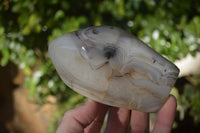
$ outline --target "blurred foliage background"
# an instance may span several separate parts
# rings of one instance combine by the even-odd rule
[[[47,97],[50,95],[56,97],[59,110],[56,112],[54,117],[58,118],[62,116],[65,111],[78,105],[85,101],[84,97],[70,90],[61,80],[58,76],[48,56],[48,44],[54,39],[62,34],[90,26],[109,25],[120,27],[130,32],[151,46],[152,48],[172,61],[183,58],[189,53],[193,55],[200,50],[200,1],[194,0],[107,0],[84,0],[80,1],[70,0],[63,1],[55,0],[0,0],[0,66],[6,66],[8,62],[13,62],[21,69],[26,77],[23,86],[29,90],[29,99],[42,105],[48,102]],[[187,115],[190,119],[190,124],[192,121],[194,127],[200,123],[200,75],[194,75],[179,80],[173,92],[176,96],[179,104],[177,113],[176,122],[174,129],[175,132],[182,125]],[[54,132],[57,121],[53,121],[49,132]]]

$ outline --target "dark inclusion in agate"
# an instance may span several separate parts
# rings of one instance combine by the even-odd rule
[[[117,53],[117,49],[115,47],[111,46],[106,46],[106,48],[105,46],[103,50],[104,52],[104,56],[108,59],[113,58]]]

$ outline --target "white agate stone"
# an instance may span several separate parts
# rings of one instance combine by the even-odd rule
[[[99,102],[113,106],[137,110],[145,112],[153,112],[158,111],[166,100],[176,80],[180,70],[172,63],[160,55],[144,43],[129,33],[118,28],[110,26],[100,26],[98,27],[91,27],[66,34],[55,39],[49,46],[49,55],[60,77],[71,89],[89,98]]]

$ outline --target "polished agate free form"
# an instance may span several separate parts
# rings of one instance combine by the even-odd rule
[[[116,27],[110,26],[99,26],[97,27],[91,27],[72,32],[61,36],[51,42],[49,46],[49,55],[61,79],[73,90],[85,96],[98,102],[113,106],[137,110],[144,112],[154,112],[159,110],[165,102],[179,74],[179,70],[175,65],[159,54],[136,37],[125,31]]]

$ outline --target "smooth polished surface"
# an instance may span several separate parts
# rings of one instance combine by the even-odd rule
[[[160,55],[144,43],[132,35],[125,31],[115,27],[109,26],[100,26],[98,27],[91,27],[66,34],[52,41],[49,47],[49,55],[61,79],[71,88],[77,92],[87,97],[99,102],[113,106],[114,106],[137,110],[145,112],[154,112],[161,108],[177,78],[180,70],[172,63]]]

